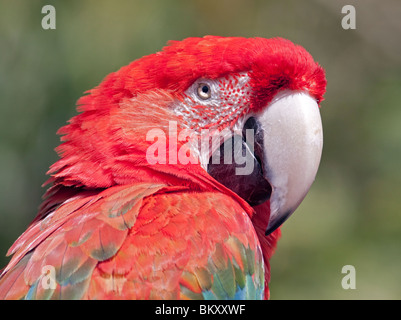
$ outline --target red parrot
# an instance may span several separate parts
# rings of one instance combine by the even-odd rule
[[[37,216],[7,252],[13,257],[0,275],[0,299],[269,299],[270,260],[280,234],[279,227],[300,204],[315,179],[322,151],[322,127],[319,108],[326,86],[325,72],[304,48],[282,38],[273,39],[206,36],[171,42],[160,52],[143,57],[108,75],[100,84],[78,100],[78,113],[60,131],[62,144],[56,149],[60,158],[49,170],[49,186]]]

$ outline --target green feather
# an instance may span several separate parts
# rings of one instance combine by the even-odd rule
[[[234,267],[235,281],[239,286],[242,290],[244,288],[245,284],[245,273],[238,267]]]
[[[196,293],[192,291],[188,288],[182,285],[180,285],[180,291],[181,291],[183,295],[192,300],[204,300],[204,295],[201,293]]]
[[[236,290],[236,287],[234,269],[232,265],[230,260],[228,260],[227,262],[227,266],[228,267],[223,270],[219,270],[217,271],[217,275],[222,287],[226,294],[229,298],[233,298],[235,294]]]

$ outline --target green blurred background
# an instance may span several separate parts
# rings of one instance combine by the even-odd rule
[[[272,261],[271,299],[401,299],[401,4],[399,0],[378,1],[374,0],[355,1],[311,0],[252,1],[248,0],[154,1],[0,1],[0,267],[6,264],[5,252],[33,218],[40,203],[47,169],[58,158],[53,149],[60,143],[55,131],[76,113],[74,104],[84,91],[95,86],[109,73],[144,55],[159,51],[169,39],[179,40],[189,36],[203,35],[284,37],[304,46],[326,70],[328,82],[327,93],[321,109],[325,138],[323,156],[317,179],[304,202],[282,228],[283,235]],[[42,30],[41,7],[50,3],[56,7],[56,30]],[[345,30],[341,28],[342,6],[352,3],[356,9],[356,30]],[[341,285],[343,265],[353,265],[356,269],[356,290],[344,290]]]

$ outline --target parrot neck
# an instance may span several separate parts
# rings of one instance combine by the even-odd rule
[[[265,232],[269,220],[265,217],[270,215],[270,200],[260,205],[253,207],[254,213],[251,220],[254,227],[259,240],[260,245],[262,250],[265,267],[265,299],[269,299],[269,289],[268,285],[270,280],[270,259],[274,253],[278,241],[281,235],[280,227],[266,237]]]
[[[46,184],[52,185],[45,195],[45,201],[41,211],[45,211],[51,207],[83,192],[95,192],[118,185],[126,185],[138,183],[147,183],[164,184],[168,186],[185,186],[196,192],[221,192],[229,195],[238,201],[250,217],[254,211],[242,198],[218,182],[207,173],[200,163],[156,163],[150,164],[147,155],[149,148],[154,142],[149,136],[149,132],[155,130],[166,133],[167,150],[169,146],[169,123],[173,121],[179,124],[177,116],[172,113],[168,107],[174,101],[174,97],[165,91],[161,91],[138,95],[134,98],[128,97],[108,105],[103,104],[94,111],[93,104],[97,101],[94,94],[82,97],[78,103],[82,104],[79,108],[83,112],[72,118],[69,124],[60,129],[58,133],[65,135],[60,139],[64,142],[57,148],[60,158],[49,170],[50,178]],[[177,151],[183,145],[179,143],[174,146]]]

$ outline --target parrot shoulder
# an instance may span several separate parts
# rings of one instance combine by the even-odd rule
[[[43,278],[49,275],[48,269],[54,270],[55,281],[59,284],[58,289],[69,287],[69,291],[78,292],[70,289],[78,283],[82,286],[89,281],[90,276],[98,262],[108,259],[118,251],[127,236],[129,228],[134,224],[144,198],[156,192],[166,186],[146,183],[127,186],[117,186],[95,193],[83,193],[63,202],[45,215],[35,219],[29,227],[17,240],[9,250],[8,255],[13,255],[9,263],[0,276],[0,298],[16,299],[25,297],[40,299],[53,297],[57,295],[66,299],[70,298],[67,291],[63,292],[55,290],[42,290],[44,286],[39,286]],[[12,288],[19,288],[17,292]]]
[[[0,277],[0,298],[13,299],[186,299],[235,299],[244,298],[259,299],[264,297],[264,283],[265,273],[262,254],[257,236],[247,212],[235,199],[223,193],[210,191],[196,191],[184,186],[169,186],[162,184],[137,183],[127,186],[115,186],[96,193],[92,192],[71,198],[58,206],[48,214],[34,221],[25,233],[18,239],[8,253],[14,255]]]

